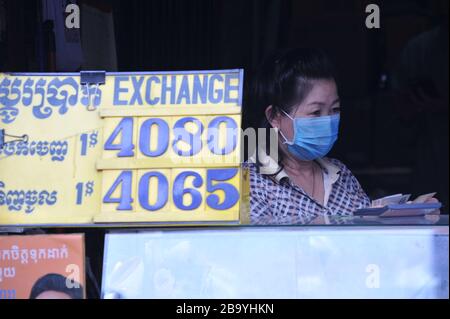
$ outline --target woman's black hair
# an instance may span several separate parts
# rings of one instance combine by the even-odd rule
[[[271,115],[273,116],[282,110],[289,114],[293,107],[300,104],[312,89],[313,81],[323,79],[335,79],[335,73],[333,65],[327,55],[321,49],[307,48],[295,48],[277,52],[268,57],[257,71],[252,87],[251,108],[256,112],[263,115],[263,119],[266,119],[265,111],[268,106],[272,104],[272,110]],[[271,127],[266,121],[264,127]]]
[[[84,294],[83,293],[83,289],[81,285],[77,285],[77,287],[69,288],[66,283],[67,278],[59,274],[55,274],[51,273],[39,278],[33,286],[31,290],[29,299],[35,299],[42,293],[48,291],[55,291],[63,293],[69,295],[73,299],[83,299]]]

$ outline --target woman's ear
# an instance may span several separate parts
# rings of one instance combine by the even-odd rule
[[[274,115],[274,110],[272,105],[270,105],[266,108],[265,113],[265,115],[267,120],[271,125],[274,128],[279,128],[280,126],[280,115],[277,111]]]

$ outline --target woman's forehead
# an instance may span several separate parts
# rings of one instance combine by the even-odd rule
[[[311,82],[312,87],[311,88],[309,92],[305,98],[305,101],[310,101],[314,99],[318,99],[322,100],[325,99],[335,99],[337,96],[337,88],[336,84],[334,80],[327,80],[323,79],[325,80],[315,80]]]
[[[334,104],[339,101],[339,98],[336,84],[334,80],[316,80],[311,83],[312,87],[302,102],[298,106],[298,108],[325,107],[330,106]]]

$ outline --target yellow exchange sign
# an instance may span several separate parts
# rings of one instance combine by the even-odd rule
[[[148,222],[176,223],[185,222],[238,222],[245,206],[243,199],[247,195],[246,177],[240,167],[240,140],[243,70],[222,70],[216,71],[153,72],[135,73],[107,73],[101,85],[81,82],[80,74],[0,74],[0,225],[70,224]]]

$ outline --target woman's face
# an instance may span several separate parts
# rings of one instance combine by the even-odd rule
[[[300,117],[304,118],[326,116],[339,114],[340,110],[340,103],[336,84],[334,80],[317,80],[312,82],[312,89],[302,102],[302,103],[294,107],[289,114],[293,118]],[[270,122],[272,126],[280,129],[288,140],[292,140],[294,134],[293,121],[283,113],[276,115]]]

